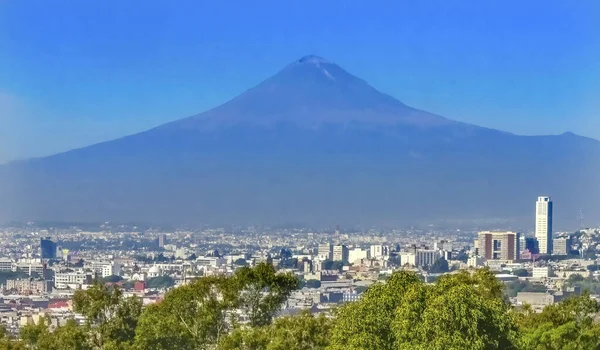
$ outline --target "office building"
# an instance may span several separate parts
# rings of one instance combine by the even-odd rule
[[[553,249],[552,254],[555,255],[568,255],[570,251],[571,246],[571,242],[570,238],[566,237],[560,237],[562,238],[557,238],[553,239]]]
[[[0,271],[5,272],[9,272],[14,270],[13,267],[14,265],[12,260],[10,259],[4,258],[0,258]]]
[[[553,245],[552,232],[553,210],[553,204],[550,197],[538,197],[536,204],[535,236],[538,242],[540,254],[552,254],[553,250],[552,245]]]
[[[370,258],[369,257],[370,251],[368,250],[364,250],[360,248],[356,248],[349,250],[349,261],[350,263],[354,263],[361,260]]]
[[[483,231],[478,233],[478,241],[479,245],[478,249],[479,255],[488,260],[502,260],[511,261],[518,260],[520,250],[519,246],[520,240],[520,234],[518,233],[508,231],[506,232],[500,231],[496,232],[492,231]]]
[[[336,261],[341,261],[344,263],[348,263],[349,261],[349,251],[346,245],[337,245],[333,247],[333,260]]]
[[[158,244],[159,248],[164,248],[166,243],[166,234],[162,233],[160,233],[158,239]]]
[[[418,249],[415,253],[415,266],[422,267],[430,267],[438,260],[442,257],[442,251],[438,250],[432,250]]]
[[[370,248],[370,257],[373,258],[378,258],[389,255],[389,247],[385,245],[372,245]]]
[[[542,267],[534,267],[532,271],[532,277],[538,279],[544,279],[552,276],[552,271],[550,267],[549,266],[546,266]]]
[[[331,244],[327,243],[328,244],[322,244],[318,246],[318,255],[319,259],[324,260],[331,260],[333,257],[333,248]]]
[[[538,243],[537,238],[533,237],[526,237],[525,240],[525,249],[529,251],[530,253],[535,254],[539,254],[539,247]]]
[[[40,254],[42,259],[55,259],[56,257],[56,243],[52,241],[50,237],[46,237],[48,238],[42,238],[40,241],[40,249],[41,253]]]

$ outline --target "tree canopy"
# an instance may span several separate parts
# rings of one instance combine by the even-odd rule
[[[374,284],[367,289],[360,300],[342,305],[329,317],[324,315],[316,316],[307,311],[294,316],[276,317],[293,290],[299,287],[299,281],[291,274],[278,273],[272,265],[263,263],[253,267],[241,267],[231,276],[213,276],[200,278],[167,292],[161,301],[143,308],[140,299],[125,296],[118,286],[107,286],[97,283],[87,290],[77,290],[73,300],[74,310],[86,319],[82,326],[72,320],[50,331],[49,319],[43,318],[36,324],[23,327],[18,340],[0,327],[0,350],[132,350],[203,349],[226,350],[240,349],[255,350],[289,350],[322,349],[328,350],[455,349],[575,350],[600,349],[600,324],[594,319],[600,311],[600,304],[586,294],[548,306],[540,313],[534,312],[530,306],[514,309],[504,297],[504,286],[488,269],[442,275],[434,284],[427,284],[415,273],[404,271],[394,272],[387,281]]]

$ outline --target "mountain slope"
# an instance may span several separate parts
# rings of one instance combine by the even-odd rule
[[[531,219],[533,202],[538,195],[551,194],[556,202],[557,216],[573,221],[581,207],[591,216],[597,206],[600,192],[595,180],[600,158],[600,142],[568,134],[553,136],[526,137],[457,122],[410,107],[370,86],[333,63],[316,56],[306,56],[285,67],[275,75],[228,102],[211,110],[134,135],[49,157],[16,163],[0,168],[0,219],[38,220],[42,219],[84,221],[115,220],[196,223],[274,223],[301,222],[319,224],[386,224],[441,219],[474,218],[512,218],[525,223]]]

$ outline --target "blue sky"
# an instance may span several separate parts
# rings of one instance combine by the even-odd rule
[[[600,139],[600,6],[600,1],[510,0],[350,1],[346,0],[256,1],[56,1],[40,0],[16,1],[0,0],[0,161],[49,154],[141,131],[165,122],[195,114],[225,101],[271,75],[288,63],[306,54],[315,54],[325,57],[407,104],[454,119],[523,134],[554,134],[569,130]]]

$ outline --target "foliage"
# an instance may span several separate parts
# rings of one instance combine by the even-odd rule
[[[238,270],[233,278],[233,282],[239,292],[238,304],[242,311],[248,315],[249,321],[251,326],[263,326],[270,323],[274,315],[281,307],[293,290],[299,288],[299,281],[291,274],[277,274],[274,267],[270,264],[262,263],[253,268],[244,267]]]
[[[293,290],[300,285],[294,275],[277,273],[272,265],[263,263],[253,268],[242,267],[231,277],[220,276],[204,277],[168,292],[162,301],[142,309],[141,301],[134,297],[126,298],[118,287],[109,287],[97,283],[87,290],[78,290],[73,299],[75,311],[85,317],[85,325],[78,325],[73,319],[52,331],[48,329],[49,319],[43,317],[37,324],[24,326],[21,331],[21,339],[13,339],[0,327],[0,350],[164,350],[171,349],[194,350],[198,349],[225,350],[286,350],[321,349],[335,350],[408,349],[426,350],[449,349],[472,349],[571,350],[600,349],[600,324],[594,319],[600,311],[600,305],[586,294],[547,307],[539,314],[526,305],[521,311],[514,311],[505,300],[503,285],[488,269],[442,275],[435,284],[425,284],[417,274],[404,271],[395,272],[385,283],[376,283],[363,292],[362,300],[346,304],[335,310],[333,319],[304,312],[299,315],[273,319]],[[539,287],[526,282],[517,281],[507,285],[515,290]],[[570,283],[588,283],[588,279],[573,278]]]
[[[311,288],[320,288],[321,286],[321,281],[313,279],[309,279],[311,280],[306,280],[304,283],[304,287]]]
[[[30,277],[25,272],[21,271],[15,271],[17,272],[9,271],[0,271],[0,285],[5,284],[7,280],[25,278]]]
[[[543,285],[539,284],[535,284],[527,281],[523,281],[517,280],[517,281],[506,283],[505,295],[508,297],[516,297],[519,292],[546,292],[547,288]]]
[[[172,290],[166,294],[163,302],[147,307],[142,314],[136,334],[136,345],[142,349],[195,349],[213,346],[221,342],[221,338],[233,330],[243,319],[247,318],[251,327],[256,328],[268,326],[275,314],[281,307],[292,291],[298,287],[297,279],[292,274],[278,274],[272,265],[262,263],[253,268],[242,267],[231,277],[206,277],[196,280],[192,283]],[[233,311],[237,309],[242,310],[243,317],[239,318]],[[240,330],[236,336],[246,336]]]
[[[445,273],[449,271],[449,267],[448,263],[446,259],[442,257],[432,264],[430,268],[429,267],[429,272],[434,274],[441,273]]]
[[[108,348],[115,349],[121,349],[131,345],[133,342],[135,334],[142,308],[141,300],[136,297],[124,298],[121,289],[117,287],[107,287],[96,282],[92,287],[86,290],[77,290],[74,295],[73,300],[74,311],[83,315],[86,319],[86,330],[89,336],[89,341],[94,347],[102,349]]]
[[[249,264],[247,263],[246,259],[240,258],[236,260],[232,263],[235,265],[241,266],[245,266]]]
[[[192,261],[196,260],[197,259],[197,255],[194,253],[191,254],[191,255],[187,257],[187,260]]]
[[[296,258],[285,258],[287,259],[282,259],[279,263],[279,267],[283,268],[294,269],[298,267],[298,259]]]
[[[600,311],[600,304],[594,300],[590,298],[588,294],[570,298],[560,303],[546,306],[541,314],[535,313],[528,307],[520,316],[519,322],[523,335],[521,348],[525,350],[535,350],[539,349],[550,350],[573,350],[596,349],[600,348],[600,324],[594,321],[594,315]]]
[[[529,272],[525,269],[516,269],[512,271],[512,274],[519,277],[525,277],[529,276]]]
[[[147,288],[154,288],[158,289],[167,288],[173,287],[175,284],[175,282],[173,278],[169,276],[160,276],[152,278],[151,278],[147,281],[146,286],[147,284]]]
[[[600,282],[596,278],[592,277],[585,278],[578,274],[576,275],[572,275],[566,282],[566,286],[579,287],[583,291],[587,291],[593,294],[597,294],[600,293]]]
[[[426,285],[415,274],[403,271],[394,273],[386,283],[373,285],[365,293],[363,298],[358,302],[346,304],[337,311],[337,318],[332,337],[332,349],[486,349],[494,348],[515,349],[517,339],[517,329],[509,308],[502,298],[502,284],[487,270],[479,270],[472,275],[466,272],[442,276],[435,285]]]
[[[108,283],[116,283],[122,281],[123,279],[121,276],[113,275],[107,277],[98,279],[99,283],[105,284]]]
[[[262,350],[294,350],[317,349],[324,349],[329,345],[332,326],[332,321],[328,319],[323,315],[316,317],[308,312],[303,312],[301,315],[293,317],[285,317],[278,319],[271,325],[262,327],[251,328],[239,328],[235,330],[229,335],[223,338],[218,347],[219,350],[249,349]]]
[[[355,288],[355,292],[358,294],[361,294],[367,291],[368,289],[368,287],[366,286],[359,286]]]

